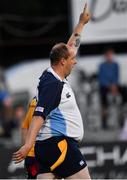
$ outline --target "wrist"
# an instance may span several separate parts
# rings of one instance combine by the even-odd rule
[[[27,152],[31,149],[31,146],[29,144],[25,144],[24,147]]]

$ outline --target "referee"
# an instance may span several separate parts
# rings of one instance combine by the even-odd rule
[[[77,51],[80,45],[80,41],[81,33],[85,24],[89,21],[90,15],[87,9],[87,5],[85,4],[83,12],[80,15],[79,21],[67,43],[68,44],[62,43],[56,44],[52,49],[50,53],[50,61],[51,65],[40,78],[38,89],[38,100],[37,105],[35,109],[33,117],[28,133],[25,144],[19,150],[13,154],[13,160],[17,163],[21,162],[25,157],[35,141],[35,155],[39,165],[38,179],[53,179],[57,177],[59,178],[78,179],[90,179],[88,168],[84,157],[81,153],[79,149],[79,143],[83,137],[83,124],[80,112],[76,102],[74,94],[66,78],[70,74],[73,67],[77,64],[76,57]]]

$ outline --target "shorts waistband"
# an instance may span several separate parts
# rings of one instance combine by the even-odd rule
[[[41,141],[37,140],[36,142],[37,144],[41,144],[46,142],[47,144],[48,140],[50,142],[51,141],[55,143],[59,142],[59,141],[64,139],[77,143],[79,142],[74,139],[70,137],[64,136],[55,136],[44,140],[39,140]]]

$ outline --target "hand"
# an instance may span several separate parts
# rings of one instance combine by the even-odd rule
[[[87,4],[85,4],[83,12],[80,14],[79,22],[83,25],[87,23],[88,23],[88,22],[90,19],[90,13],[87,8]]]
[[[27,154],[28,154],[28,150],[25,145],[23,146],[17,151],[13,153],[12,160],[15,161],[15,164],[19,163],[24,160]]]
[[[117,94],[119,92],[118,85],[114,84],[110,86],[110,90],[112,94]]]

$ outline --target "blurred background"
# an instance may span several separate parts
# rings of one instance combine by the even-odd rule
[[[126,169],[127,165],[127,70],[127,0],[89,0],[87,1],[91,14],[91,21],[86,25],[82,34],[82,40],[77,59],[78,63],[69,78],[68,78],[75,93],[76,97],[83,119],[85,133],[81,147],[81,151],[85,155],[92,177],[98,179],[103,179],[107,178],[112,179],[127,179],[127,173]],[[55,0],[51,1],[45,0],[1,0],[0,3],[0,179],[25,178],[23,164],[23,162],[16,166],[11,160],[12,153],[21,145],[21,124],[26,112],[29,103],[31,99],[36,93],[36,89],[39,79],[44,69],[49,66],[49,54],[50,50],[54,44],[62,41],[66,43],[73,29],[78,21],[80,13],[86,0]]]

